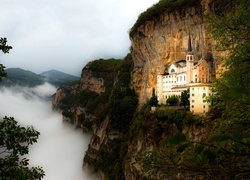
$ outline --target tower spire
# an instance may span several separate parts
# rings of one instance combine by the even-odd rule
[[[189,32],[188,45],[188,52],[192,52],[192,48],[191,43],[190,33]]]

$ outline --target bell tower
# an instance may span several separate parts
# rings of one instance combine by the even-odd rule
[[[193,72],[194,60],[194,56],[192,51],[191,40],[190,35],[189,33],[188,42],[188,48],[186,58],[186,63],[187,75],[186,80],[187,84],[191,83],[192,80],[193,82]]]

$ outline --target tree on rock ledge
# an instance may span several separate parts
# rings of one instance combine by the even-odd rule
[[[43,178],[45,174],[41,167],[29,167],[29,159],[21,156],[28,154],[29,150],[29,145],[36,143],[40,133],[33,128],[32,126],[28,127],[23,127],[19,126],[16,120],[12,117],[4,117],[0,122],[0,180],[35,180]],[[7,45],[7,38],[0,38],[0,51],[7,54],[12,47]],[[7,76],[4,70],[5,67],[0,63],[0,83],[2,80],[2,78]]]
[[[21,156],[28,154],[29,150],[28,146],[33,144],[37,142],[38,136],[41,134],[32,127],[33,126],[27,127],[22,127],[18,125],[17,121],[15,121],[13,117],[4,117],[2,121],[0,121],[0,180],[12,180],[16,179],[23,180],[28,180],[41,179],[45,175],[43,169],[40,167],[34,167],[30,168],[28,167],[29,163],[28,159]]]

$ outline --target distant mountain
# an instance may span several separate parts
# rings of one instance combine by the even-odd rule
[[[38,74],[44,77],[46,81],[47,80],[50,83],[58,86],[66,82],[75,81],[80,79],[80,77],[75,76],[61,72],[61,71],[54,70],[51,70],[43,72],[40,74]]]
[[[44,72],[40,74],[37,74],[27,70],[24,70],[20,68],[10,68],[5,70],[5,72],[9,75],[5,78],[3,78],[3,82],[0,83],[1,86],[11,86],[15,85],[32,87],[43,84],[44,82],[48,82],[56,86],[60,86],[62,84],[67,82],[79,80],[81,78],[61,72],[56,70],[52,70]]]
[[[1,85],[8,86],[16,85],[23,86],[27,86],[32,87],[38,85],[40,85],[44,83],[44,77],[41,76],[30,71],[21,69],[22,68],[10,68],[5,70],[5,72],[9,75],[5,78],[3,78],[3,83],[2,81]]]

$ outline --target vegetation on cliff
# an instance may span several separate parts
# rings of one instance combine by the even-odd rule
[[[115,75],[113,87],[111,92],[108,92],[109,96],[105,99],[106,103],[101,108],[96,111],[97,116],[93,123],[100,124],[108,117],[109,121],[108,126],[106,130],[108,134],[117,134],[115,139],[111,140],[110,138],[106,144],[102,144],[100,148],[100,152],[98,154],[98,159],[91,163],[95,168],[96,171],[102,171],[107,178],[112,179],[125,179],[124,172],[124,165],[125,157],[127,150],[127,139],[130,126],[132,120],[136,109],[138,101],[137,97],[134,93],[133,89],[129,88],[131,77],[130,73],[133,67],[133,62],[130,54],[128,54],[122,62],[114,69]],[[85,163],[89,160],[85,159]]]
[[[104,143],[100,143],[102,139],[96,133],[96,147],[90,147],[84,161],[94,167],[96,171],[102,171],[106,179],[125,179],[129,174],[138,179],[188,178],[205,179],[246,179],[250,177],[250,166],[249,162],[250,150],[249,122],[250,118],[249,105],[250,100],[249,69],[250,50],[249,35],[249,28],[250,6],[248,0],[231,0],[222,6],[214,5],[211,0],[211,14],[207,16],[211,21],[210,26],[217,41],[222,51],[229,51],[231,55],[221,60],[228,69],[216,80],[214,96],[210,100],[212,104],[211,110],[206,117],[196,116],[185,109],[188,105],[188,93],[182,94],[182,106],[186,107],[177,110],[161,109],[151,112],[148,105],[157,105],[156,95],[138,113],[136,110],[138,101],[134,91],[130,88],[131,74],[133,63],[130,53],[123,61],[110,61],[100,60],[94,61],[93,66],[90,64],[91,71],[99,72],[97,76],[108,70],[110,76],[105,76],[106,93],[98,94],[85,90],[78,92],[73,101],[84,106],[87,113],[95,115],[92,123],[106,132]],[[201,1],[162,0],[140,16],[135,26],[131,29],[130,36],[135,32],[137,28],[148,20],[156,20],[161,13],[175,11],[190,6],[200,4]],[[107,122],[107,128],[102,126]],[[86,119],[86,115],[80,118]],[[83,125],[85,121],[80,121]]]
[[[136,22],[132,28],[131,28],[129,33],[130,37],[134,35],[138,28],[142,25],[146,23],[146,21],[157,21],[162,13],[169,13],[174,11],[178,11],[181,12],[183,8],[184,9],[188,7],[193,6],[201,5],[201,0],[160,0],[159,2],[155,4],[151,7],[147,9],[148,10],[140,14]]]
[[[210,25],[213,31],[213,36],[218,42],[217,50],[225,51],[229,51],[229,55],[221,60],[227,70],[221,74],[220,78],[216,79],[215,86],[215,95],[211,97],[212,106],[211,110],[206,119],[202,121],[205,125],[210,127],[210,135],[205,138],[201,135],[199,140],[194,140],[187,135],[178,132],[173,138],[167,138],[163,141],[159,148],[156,147],[153,151],[149,151],[137,156],[137,163],[139,163],[147,174],[156,175],[165,177],[172,177],[179,173],[179,177],[214,179],[248,179],[250,176],[250,134],[249,130],[250,110],[250,91],[249,73],[250,63],[250,39],[249,35],[250,2],[247,0],[232,0],[224,2],[224,7],[211,4],[211,13],[208,17],[210,21]]]

